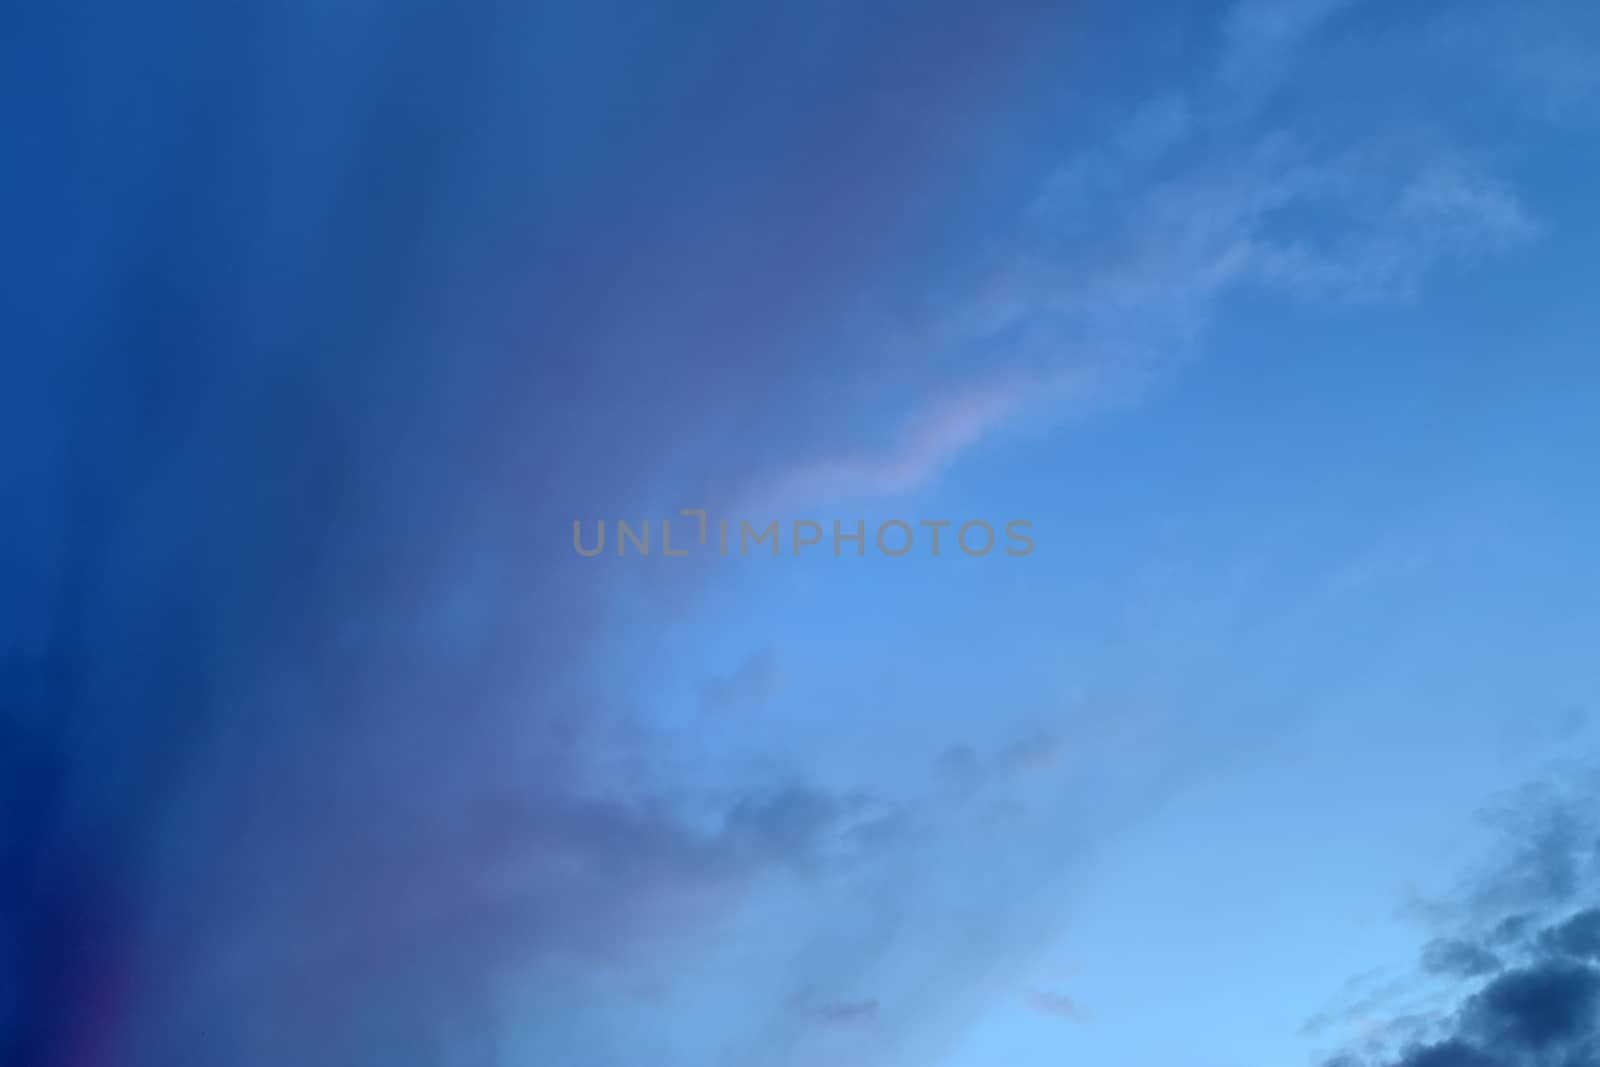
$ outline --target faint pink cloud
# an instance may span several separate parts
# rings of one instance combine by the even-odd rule
[[[958,458],[1020,413],[1039,393],[1014,376],[1010,375],[954,389],[912,416],[890,446],[880,450],[844,451],[793,467],[756,495],[758,502],[751,507],[770,507],[839,496],[872,496],[901,494],[919,489],[934,480]]]

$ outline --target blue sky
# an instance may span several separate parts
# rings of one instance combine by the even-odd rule
[[[1277,0],[1190,3],[453,4],[288,2],[255,8],[21,5],[2,45],[11,161],[0,172],[5,340],[0,364],[0,1036],[26,1067],[308,1063],[944,1067],[1367,1065],[1382,1067],[1577,1067],[1600,1050],[1600,882],[1594,754],[1600,602],[1595,253],[1600,244],[1600,10],[1589,5]],[[680,509],[780,529],[780,554],[615,555],[617,520],[694,531]],[[1032,553],[966,556],[950,540],[967,521],[1030,523]],[[890,559],[871,536],[893,520],[914,526],[913,551]],[[597,558],[574,553],[572,531],[607,522],[613,539]],[[833,523],[867,526],[865,555],[833,554]],[[799,520],[824,528],[821,547],[791,548]],[[923,521],[951,521],[935,557]]]

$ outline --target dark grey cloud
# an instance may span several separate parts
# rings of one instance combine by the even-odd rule
[[[1543,951],[1576,959],[1600,962],[1600,908],[1588,908],[1540,934],[1539,945]]]
[[[1443,938],[1430,943],[1423,951],[1421,963],[1423,969],[1429,973],[1469,978],[1497,972],[1504,966],[1498,957],[1481,944],[1455,938]]]
[[[1503,859],[1497,868],[1478,876],[1464,894],[1466,906],[1480,914],[1498,911],[1514,915],[1526,910],[1538,913],[1569,906],[1593,890],[1600,877],[1600,806],[1592,803],[1596,783],[1588,772],[1580,772],[1557,781],[1530,786],[1486,807],[1479,817],[1503,845]]]
[[[728,807],[720,840],[729,851],[753,863],[766,863],[803,874],[823,871],[846,864],[892,844],[903,815],[897,808],[860,791],[838,793],[802,786],[790,785],[753,793],[739,799]]]
[[[1387,1027],[1390,1048],[1348,1053],[1331,1062],[1349,1067],[1578,1067],[1596,1062],[1600,1052],[1600,965],[1600,878],[1593,864],[1592,814],[1597,795],[1592,777],[1580,774],[1553,788],[1528,789],[1486,810],[1486,821],[1501,833],[1505,847],[1498,861],[1463,886],[1459,907],[1436,902],[1429,914],[1450,917],[1462,927],[1459,933],[1433,940],[1421,952],[1422,973],[1451,992],[1446,1011],[1415,1018],[1394,1018]],[[1511,914],[1495,914],[1494,907],[1517,906]],[[1377,1001],[1364,1005],[1363,1014],[1383,1007]],[[1402,984],[1401,991],[1416,992],[1418,982]]]
[[[1517,944],[1526,938],[1530,930],[1536,923],[1535,915],[1515,914],[1506,917],[1493,924],[1486,937],[1488,944],[1498,946]]]
[[[1460,1016],[1461,1031],[1482,1047],[1511,1055],[1542,1055],[1552,1050],[1587,1048],[1600,1032],[1600,972],[1591,967],[1558,961],[1544,960],[1499,974],[1468,1001]]]

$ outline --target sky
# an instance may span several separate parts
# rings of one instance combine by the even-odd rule
[[[941,0],[780,4],[374,0],[61,5],[19,0],[0,47],[0,891],[0,1061],[25,1067],[634,1067],[1579,1067],[1600,1060],[1600,599],[1595,250],[1600,249],[1600,8],[1577,0],[1202,0],[1188,4]]]

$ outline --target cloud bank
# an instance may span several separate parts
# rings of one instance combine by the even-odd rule
[[[1328,1063],[1346,1067],[1576,1067],[1600,1056],[1600,824],[1595,820],[1596,779],[1592,771],[1563,775],[1555,784],[1509,797],[1485,815],[1498,830],[1495,862],[1466,881],[1452,897],[1432,902],[1419,913],[1451,931],[1430,941],[1421,952],[1418,976],[1344,1010],[1343,1025],[1358,1027],[1368,1036]]]

